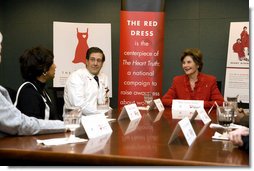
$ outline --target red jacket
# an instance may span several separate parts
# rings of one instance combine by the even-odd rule
[[[198,80],[195,84],[195,86],[194,91],[191,90],[190,81],[189,83],[189,78],[187,75],[183,75],[174,77],[172,86],[162,98],[162,102],[164,106],[169,107],[173,106],[172,105],[172,101],[173,99],[192,100],[204,100],[204,107],[207,108],[211,107],[214,103],[215,100],[218,104],[220,107],[223,103],[224,99],[217,86],[216,78],[213,76],[200,73],[199,72],[198,76]]]

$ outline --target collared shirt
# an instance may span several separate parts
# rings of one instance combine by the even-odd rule
[[[103,73],[99,73],[98,75],[99,79],[99,87],[93,75],[85,68],[83,68],[75,71],[69,76],[66,82],[66,83],[64,91],[64,96],[65,106],[69,107],[72,106],[80,106],[82,109],[83,114],[87,115],[96,113],[100,113],[100,112],[97,108],[98,101],[104,97],[105,97],[105,91],[108,87],[108,80],[107,76]]]
[[[0,87],[0,136],[7,135],[5,134],[18,135],[26,135],[43,134],[60,132],[64,132],[65,130],[65,126],[63,122],[58,120],[43,120],[32,117],[29,117],[23,114],[14,106],[6,89],[1,86]]]

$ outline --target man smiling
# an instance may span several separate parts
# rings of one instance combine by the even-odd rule
[[[107,94],[109,90],[108,89],[108,77],[104,73],[100,72],[105,60],[105,56],[103,52],[100,48],[96,47],[92,47],[87,50],[86,56],[86,67],[79,69],[71,74],[67,79],[64,91],[64,99],[66,107],[75,106],[81,106],[83,114],[87,115],[91,114],[100,113],[100,110],[98,110],[98,105],[102,105],[108,103],[108,98]]]

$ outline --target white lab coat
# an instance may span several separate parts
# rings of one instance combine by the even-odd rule
[[[63,104],[67,107],[74,106],[80,106],[82,109],[82,113],[85,115],[100,113],[102,112],[98,110],[98,101],[101,101],[103,97],[105,100],[105,91],[107,87],[108,89],[108,80],[107,76],[103,73],[99,73],[98,78],[99,76],[99,88],[96,80],[92,77],[94,77],[86,68],[82,68],[75,71],[69,76],[66,82],[65,88],[64,91],[64,98],[65,104]]]

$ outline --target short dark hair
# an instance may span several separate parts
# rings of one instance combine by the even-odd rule
[[[89,60],[91,54],[94,53],[101,53],[102,55],[102,59],[103,63],[105,60],[105,56],[103,52],[100,48],[96,47],[91,47],[87,50],[86,55],[86,59]]]
[[[36,77],[41,76],[44,72],[48,71],[51,66],[54,62],[54,56],[52,51],[46,48],[39,46],[33,48],[25,50],[23,54],[21,55],[19,59],[20,67],[21,74],[23,78],[24,79],[28,81],[32,81],[36,79]]]
[[[187,56],[191,56],[191,57],[195,63],[196,64],[199,66],[198,71],[201,72],[203,67],[203,55],[201,51],[199,50],[201,49],[195,48],[188,48],[186,49],[185,49],[182,56],[181,57],[181,62],[183,62],[184,58]]]

